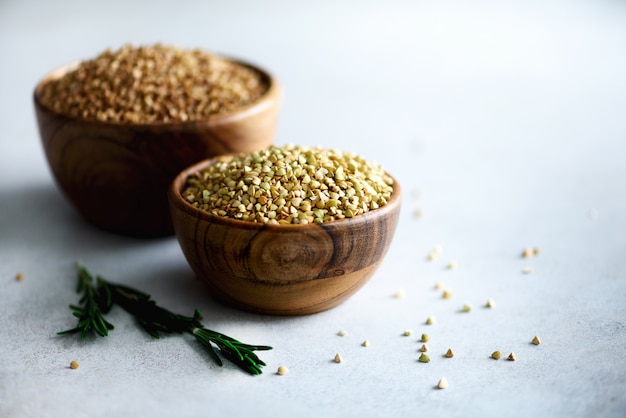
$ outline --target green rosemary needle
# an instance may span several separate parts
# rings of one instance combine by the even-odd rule
[[[79,288],[88,295],[81,298],[81,303],[85,302],[89,303],[89,310],[85,308],[72,306],[75,311],[80,309],[79,313],[87,312],[96,318],[100,318],[106,325],[102,334],[102,324],[95,329],[101,336],[107,336],[106,330],[114,327],[102,318],[102,314],[108,312],[113,305],[118,305],[132,315],[146,332],[155,338],[160,338],[161,334],[189,333],[200,343],[214,361],[219,365],[223,365],[220,355],[224,358],[248,373],[255,375],[262,373],[261,368],[265,363],[253,351],[271,350],[269,346],[245,344],[233,338],[206,328],[201,324],[201,312],[196,309],[192,317],[179,315],[157,305],[150,295],[130,287],[108,281],[100,277],[96,277],[96,287],[93,286],[93,279],[83,265],[79,263]],[[65,334],[78,331],[89,332],[90,328],[85,331],[81,315],[79,325],[75,328],[59,334]]]
[[[80,262],[77,263],[78,271],[78,280],[76,292],[82,295],[79,301],[80,306],[76,305],[69,305],[73,311],[73,315],[78,318],[78,324],[73,328],[58,333],[59,335],[70,334],[80,332],[81,339],[85,339],[89,333],[94,332],[103,337],[108,336],[108,331],[114,329],[113,325],[104,319],[102,308],[109,309],[100,303],[97,289],[92,286],[93,278]]]

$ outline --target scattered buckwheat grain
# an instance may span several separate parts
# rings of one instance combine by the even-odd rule
[[[507,358],[510,361],[515,361],[516,359],[516,357],[514,353],[512,351]]]
[[[429,260],[432,261],[436,260],[443,252],[443,250],[441,246],[439,245],[437,245],[429,252],[428,257]]]
[[[338,353],[337,353],[334,358],[334,362],[337,363],[341,363],[343,361],[342,356]]]
[[[541,344],[540,338],[538,336],[534,336],[531,342],[533,343],[531,344],[537,345]]]
[[[426,353],[422,353],[419,358],[418,361],[423,363],[427,363],[430,362],[430,358]]]
[[[437,385],[437,386],[439,389],[443,389],[448,388],[449,385],[447,379],[444,377],[442,377],[439,381]]]
[[[454,357],[455,354],[451,348],[449,348],[446,353],[445,356],[445,357],[450,358]]]

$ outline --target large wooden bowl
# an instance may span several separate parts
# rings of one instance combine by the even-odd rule
[[[196,276],[207,284],[214,295],[227,303],[244,310],[265,314],[286,315],[300,315],[314,313],[334,307],[348,298],[364,285],[378,268],[391,243],[399,217],[401,202],[401,187],[394,180],[394,191],[387,205],[356,217],[319,224],[293,225],[268,225],[218,216],[199,210],[183,199],[181,193],[190,174],[205,168],[216,160],[207,160],[188,168],[175,178],[169,190],[168,195],[175,232],[184,254]]]
[[[166,194],[172,180],[180,171],[196,162],[222,154],[251,151],[267,147],[273,142],[279,105],[279,87],[275,79],[262,69],[242,63],[260,72],[270,87],[261,99],[252,104],[229,113],[212,115],[203,121],[171,123],[125,124],[79,119],[56,113],[42,104],[39,98],[43,84],[74,69],[77,63],[59,68],[48,75],[39,83],[34,92],[34,102],[39,131],[48,163],[56,182],[65,195],[83,217],[94,225],[121,234],[142,237],[155,237],[173,234]]]

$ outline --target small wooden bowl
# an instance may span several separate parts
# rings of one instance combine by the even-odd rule
[[[356,217],[319,224],[293,225],[269,225],[216,216],[196,208],[184,199],[181,193],[189,176],[213,163],[215,159],[201,162],[185,170],[174,179],[168,195],[175,232],[185,257],[198,278],[205,282],[216,297],[238,308],[258,313],[281,315],[301,315],[319,312],[340,304],[363,286],[378,268],[391,243],[399,217],[401,204],[401,187],[394,179],[394,191],[387,205]]]
[[[263,69],[239,62],[259,72],[268,84],[268,91],[256,102],[232,112],[213,115],[201,121],[137,124],[102,122],[70,117],[53,111],[42,104],[39,97],[43,85],[50,80],[58,78],[77,67],[77,63],[64,66],[50,73],[37,86],[34,92],[34,103],[39,130],[48,164],[56,181],[66,196],[84,218],[96,226],[121,234],[140,237],[170,236],[173,232],[166,194],[172,180],[181,170],[201,160],[228,153],[246,152],[265,148],[273,142],[277,118],[280,92],[277,81]]]

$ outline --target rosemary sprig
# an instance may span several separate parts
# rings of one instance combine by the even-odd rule
[[[218,351],[226,359],[251,374],[261,374],[261,367],[266,365],[253,351],[270,350],[272,347],[246,344],[233,338],[206,328],[201,323],[201,314],[199,310],[195,309],[193,317],[179,315],[157,305],[150,295],[129,287],[113,283],[98,276],[98,289],[111,295],[111,302],[120,306],[136,318],[145,331],[155,338],[160,338],[160,334],[189,333],[201,344],[216,363],[222,367],[223,363],[219,356]]]
[[[100,303],[98,291],[92,285],[93,281],[92,277],[82,264],[78,261],[78,280],[76,292],[82,295],[79,301],[80,306],[76,305],[69,305],[73,311],[73,315],[79,319],[76,327],[58,333],[59,335],[70,334],[80,332],[81,339],[85,339],[89,333],[94,332],[103,337],[108,336],[108,331],[114,329],[113,325],[104,319],[102,307],[108,310],[107,306]]]
[[[130,287],[108,281],[101,277],[96,277],[96,284],[94,288],[92,277],[83,265],[79,263],[79,288],[90,296],[81,298],[88,302],[91,310],[97,317],[102,318],[102,314],[108,312],[113,305],[118,305],[135,317],[143,329],[154,338],[160,338],[161,334],[189,333],[200,343],[214,361],[219,365],[223,365],[220,355],[243,370],[253,375],[262,374],[261,367],[266,365],[253,351],[271,350],[269,346],[245,344],[233,338],[206,328],[201,323],[201,312],[196,309],[192,317],[179,315],[157,305],[150,295]],[[76,328],[58,334],[66,334],[83,329],[76,326]],[[109,330],[114,327],[103,319]],[[95,330],[104,337],[108,334],[98,332],[101,327]],[[81,309],[81,313],[85,310],[72,305],[73,309]]]

